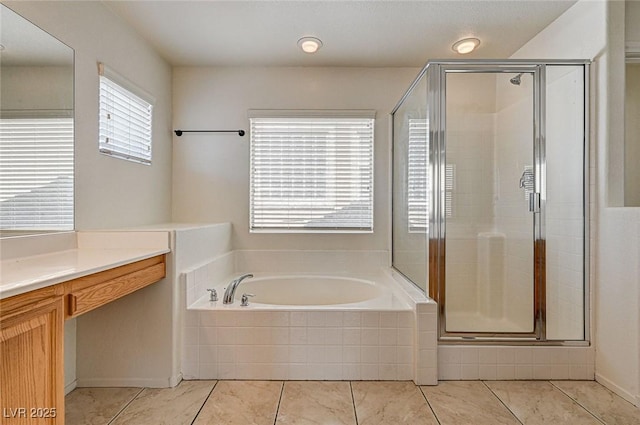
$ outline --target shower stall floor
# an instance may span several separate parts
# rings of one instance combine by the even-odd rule
[[[489,332],[512,333],[528,333],[533,332],[533,322],[527,323],[520,323],[505,317],[498,318],[485,316],[477,312],[454,312],[446,311],[446,332]]]

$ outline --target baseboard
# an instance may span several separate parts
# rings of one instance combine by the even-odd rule
[[[74,380],[74,381],[66,385],[64,391],[65,395],[69,394],[72,391],[77,387],[77,380]]]
[[[178,385],[183,379],[182,373],[179,374],[174,376],[173,376],[169,379],[170,387],[174,387]]]
[[[168,378],[155,379],[143,378],[77,378],[77,387],[132,387],[165,388],[173,387],[181,381],[176,377],[172,377]]]
[[[640,396],[637,397],[632,394],[616,384],[607,378],[597,373],[595,374],[595,380],[610,390],[631,403],[637,406],[640,401]]]

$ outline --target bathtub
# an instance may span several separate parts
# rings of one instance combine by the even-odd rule
[[[268,272],[254,273],[254,277],[246,279],[236,288],[234,304],[224,305],[222,301],[225,289],[229,282],[244,273],[237,272],[223,279],[218,285],[200,286],[197,276],[204,280],[207,274],[193,269],[185,279],[187,288],[200,288],[187,306],[183,343],[182,371],[183,379],[323,380],[411,380],[420,385],[436,384],[436,304],[425,298],[415,301],[410,287],[402,287],[389,271],[383,270],[375,274],[285,273]],[[218,291],[218,301],[210,302],[206,289],[212,286]],[[253,294],[249,306],[240,307],[240,299],[244,293]]]
[[[208,293],[202,296],[188,308],[196,310],[237,309],[288,310],[330,310],[334,309],[347,310],[364,310],[368,309],[383,310],[411,310],[410,305],[393,289],[393,284],[386,279],[384,275],[348,276],[305,274],[272,274],[255,274],[253,278],[246,278],[236,289],[234,303],[226,305],[222,303],[227,284],[235,277],[229,277],[226,282],[215,286],[218,296],[218,302],[210,302]],[[245,307],[240,306],[241,294],[252,294],[249,305]]]

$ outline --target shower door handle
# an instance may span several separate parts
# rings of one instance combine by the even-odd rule
[[[529,193],[529,207],[528,205],[529,212],[538,213],[540,212],[540,193],[532,192],[534,193]]]

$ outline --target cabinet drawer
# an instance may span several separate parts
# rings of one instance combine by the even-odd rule
[[[160,280],[166,276],[165,261],[166,256],[162,255],[99,273],[83,278],[65,283],[68,295],[67,302],[66,317],[71,318],[92,310],[131,293]]]

